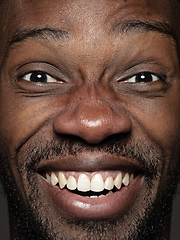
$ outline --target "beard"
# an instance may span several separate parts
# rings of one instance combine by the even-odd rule
[[[180,166],[179,160],[174,164],[170,164],[166,178],[163,182],[163,186],[161,191],[158,196],[154,200],[150,198],[150,193],[153,188],[153,180],[160,176],[164,165],[166,161],[163,150],[154,145],[145,146],[143,142],[134,141],[130,143],[126,141],[119,141],[119,139],[109,139],[96,147],[87,145],[86,143],[78,139],[68,139],[65,137],[60,141],[56,139],[49,141],[39,141],[33,144],[25,143],[19,148],[14,156],[9,156],[8,151],[2,148],[0,154],[1,159],[0,164],[0,177],[8,203],[10,216],[16,219],[16,225],[22,239],[27,240],[48,240],[63,239],[61,240],[78,239],[87,240],[96,239],[111,240],[109,239],[128,240],[159,240],[164,227],[164,222],[170,217],[173,198],[175,193],[180,176],[179,170]],[[43,159],[51,159],[55,156],[62,157],[84,152],[95,152],[103,152],[118,156],[124,156],[135,160],[141,164],[145,170],[145,181],[148,189],[144,196],[147,204],[138,211],[134,208],[130,208],[123,216],[118,216],[111,219],[99,220],[80,219],[65,215],[58,216],[59,230],[52,224],[51,219],[44,210],[43,205],[43,199],[41,194],[36,186],[38,182],[34,173],[34,167]],[[23,178],[26,178],[28,182],[28,208],[22,201],[16,184],[9,164],[12,161],[16,162]],[[67,236],[63,231],[63,225],[66,225],[76,234]],[[22,148],[24,153],[21,153]]]

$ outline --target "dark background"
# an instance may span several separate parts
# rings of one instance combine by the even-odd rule
[[[0,240],[9,240],[9,236],[8,221],[7,206],[6,201],[3,196],[4,195],[0,194]],[[173,210],[172,222],[171,235],[171,240],[180,240],[180,193],[175,199],[174,201]],[[2,189],[0,184],[0,193],[2,193]],[[179,185],[178,192],[180,192],[180,187]]]

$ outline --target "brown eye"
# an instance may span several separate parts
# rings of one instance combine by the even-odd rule
[[[150,82],[154,82],[160,80],[160,78],[156,75],[149,72],[145,72],[143,73],[139,73],[133,76],[128,79],[124,81],[130,83],[134,83],[147,82],[145,83]]]
[[[33,72],[26,74],[22,77],[22,79],[28,81],[33,82],[48,83],[58,82],[57,80],[44,72],[38,71],[33,71]]]

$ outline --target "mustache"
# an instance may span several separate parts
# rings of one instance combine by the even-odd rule
[[[162,166],[163,161],[164,157],[163,150],[158,146],[154,144],[145,143],[144,141],[137,139],[130,140],[126,138],[122,140],[118,136],[114,136],[105,140],[105,141],[100,144],[96,145],[91,145],[87,143],[81,139],[77,137],[70,136],[66,136],[60,139],[44,140],[40,139],[32,144],[27,143],[22,146],[22,148],[25,147],[25,156],[23,156],[23,161],[21,161],[26,169],[33,169],[33,167],[39,163],[44,159],[48,160],[54,158],[52,157],[57,157],[61,158],[67,156],[74,155],[81,153],[91,153],[95,152],[100,153],[107,153],[111,155],[115,155],[119,157],[123,157],[132,159],[132,162],[135,161],[139,163],[145,171],[147,175],[156,177]]]

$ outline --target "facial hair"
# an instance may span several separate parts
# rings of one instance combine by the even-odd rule
[[[180,167],[178,161],[178,166],[173,166],[169,170],[169,176],[171,176],[164,185],[165,186],[160,198],[154,202],[149,202],[145,211],[137,212],[132,220],[129,224],[128,228],[125,234],[121,235],[121,230],[123,223],[133,210],[127,212],[125,216],[111,219],[101,220],[92,220],[78,219],[71,217],[67,217],[59,216],[59,221],[62,221],[69,225],[75,231],[82,232],[82,236],[75,236],[67,237],[62,231],[60,239],[58,233],[50,223],[51,219],[46,218],[45,213],[43,219],[37,208],[39,208],[34,204],[37,200],[38,192],[34,175],[33,167],[44,159],[51,159],[55,156],[59,156],[76,155],[77,153],[98,151],[99,152],[105,152],[114,155],[127,157],[135,160],[141,164],[146,171],[145,180],[149,188],[152,188],[152,180],[155,179],[161,170],[160,166],[165,162],[165,157],[162,150],[157,151],[157,146],[150,145],[146,146],[141,142],[134,141],[130,143],[116,139],[110,139],[97,147],[87,145],[86,143],[73,139],[69,140],[65,138],[64,140],[40,141],[33,144],[26,143],[18,149],[16,155],[13,157],[15,162],[21,162],[20,170],[23,168],[31,188],[31,195],[28,210],[24,208],[18,193],[17,187],[13,181],[10,171],[8,152],[1,148],[0,174],[5,193],[7,197],[10,214],[17,220],[17,225],[23,240],[50,240],[63,239],[61,240],[77,239],[88,240],[97,239],[110,240],[108,239],[129,240],[159,240],[162,229],[163,229],[164,219],[168,217],[171,211],[172,200],[176,190],[179,179],[179,171]],[[26,154],[22,156],[19,154],[23,146],[26,150]],[[148,200],[148,193],[144,197]]]

